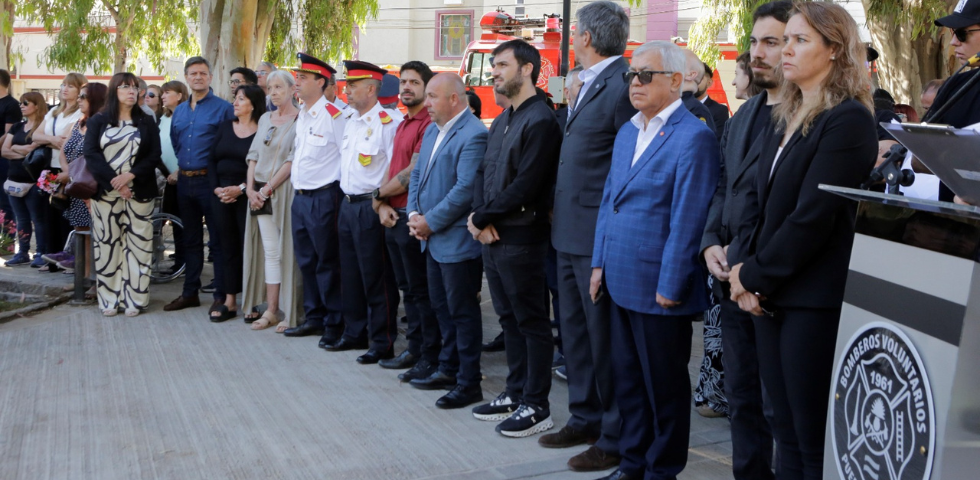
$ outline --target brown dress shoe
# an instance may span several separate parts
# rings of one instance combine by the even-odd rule
[[[591,438],[583,432],[574,429],[566,425],[557,432],[541,436],[538,441],[539,445],[546,448],[567,448],[588,443],[595,444],[595,439]]]
[[[619,456],[615,454],[607,453],[595,446],[591,446],[589,449],[571,458],[567,463],[569,467],[572,471],[580,472],[597,471],[606,470],[618,466],[621,460]]]
[[[201,305],[198,295],[192,297],[188,297],[180,296],[168,304],[164,306],[164,311],[175,311],[190,307],[197,307]]]

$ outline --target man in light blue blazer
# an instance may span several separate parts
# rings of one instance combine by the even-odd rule
[[[428,371],[406,372],[415,376],[410,382],[413,387],[432,390],[448,388],[452,390],[436,402],[438,408],[460,408],[483,400],[481,385],[480,357],[482,350],[482,316],[478,296],[482,286],[482,245],[467,231],[466,218],[470,211],[474,192],[473,183],[478,167],[485,154],[488,133],[481,121],[470,112],[463,82],[456,74],[437,74],[426,86],[425,105],[433,121],[424,134],[418,159],[411,175],[407,208],[410,230],[422,243],[422,250],[426,253],[429,296],[439,322],[443,340],[438,367]]]
[[[631,102],[640,112],[621,128],[615,141],[610,172],[606,181],[597,222],[590,293],[596,302],[600,295],[609,295],[612,302],[611,327],[614,386],[622,420],[620,445],[621,466],[606,479],[674,479],[686,466],[690,425],[691,386],[687,368],[692,342],[692,320],[709,306],[706,280],[699,260],[700,244],[709,204],[719,176],[719,150],[715,134],[683,106],[680,95],[685,59],[682,50],[671,43],[656,41],[637,47],[627,76]]]

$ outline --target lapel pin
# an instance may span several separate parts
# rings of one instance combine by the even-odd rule
[[[663,136],[664,134],[664,132],[662,131],[658,133],[660,134],[658,135]]]

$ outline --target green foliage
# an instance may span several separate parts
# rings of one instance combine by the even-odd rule
[[[18,6],[20,16],[43,19],[43,27],[53,38],[52,44],[39,56],[38,61],[47,66],[49,70],[85,71],[89,69],[98,74],[113,72],[119,66],[132,71],[135,65],[126,59],[145,56],[156,70],[163,71],[167,58],[185,56],[198,50],[198,43],[190,31],[188,23],[197,19],[197,5],[195,0],[22,0]]]
[[[757,7],[773,0],[704,0],[701,7],[707,12],[693,24],[689,33],[688,45],[710,68],[715,68],[721,54],[715,40],[723,29],[730,27],[736,40],[735,44],[739,52],[747,50],[749,46],[749,38],[752,26],[752,14]]]
[[[932,35],[938,32],[939,28],[933,24],[933,20],[945,16],[950,8],[944,0],[863,0],[868,18],[886,18],[898,23],[906,23],[912,27],[912,41],[925,34]]]
[[[280,65],[291,65],[295,63],[295,52],[303,51],[336,65],[340,60],[352,57],[357,39],[354,35],[354,25],[363,27],[366,21],[377,16],[379,7],[378,0],[297,0],[297,6],[290,0],[279,0],[276,5],[275,16],[266,50],[266,58]],[[298,29],[302,31],[302,38],[295,38],[294,21],[301,22]]]

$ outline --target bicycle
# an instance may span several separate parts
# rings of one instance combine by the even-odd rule
[[[153,227],[152,248],[152,256],[150,274],[151,283],[157,284],[170,282],[182,275],[187,266],[181,264],[178,269],[174,270],[176,246],[174,234],[174,228],[184,228],[181,220],[176,216],[162,212],[162,197],[157,197],[154,201],[154,210],[150,218]]]

